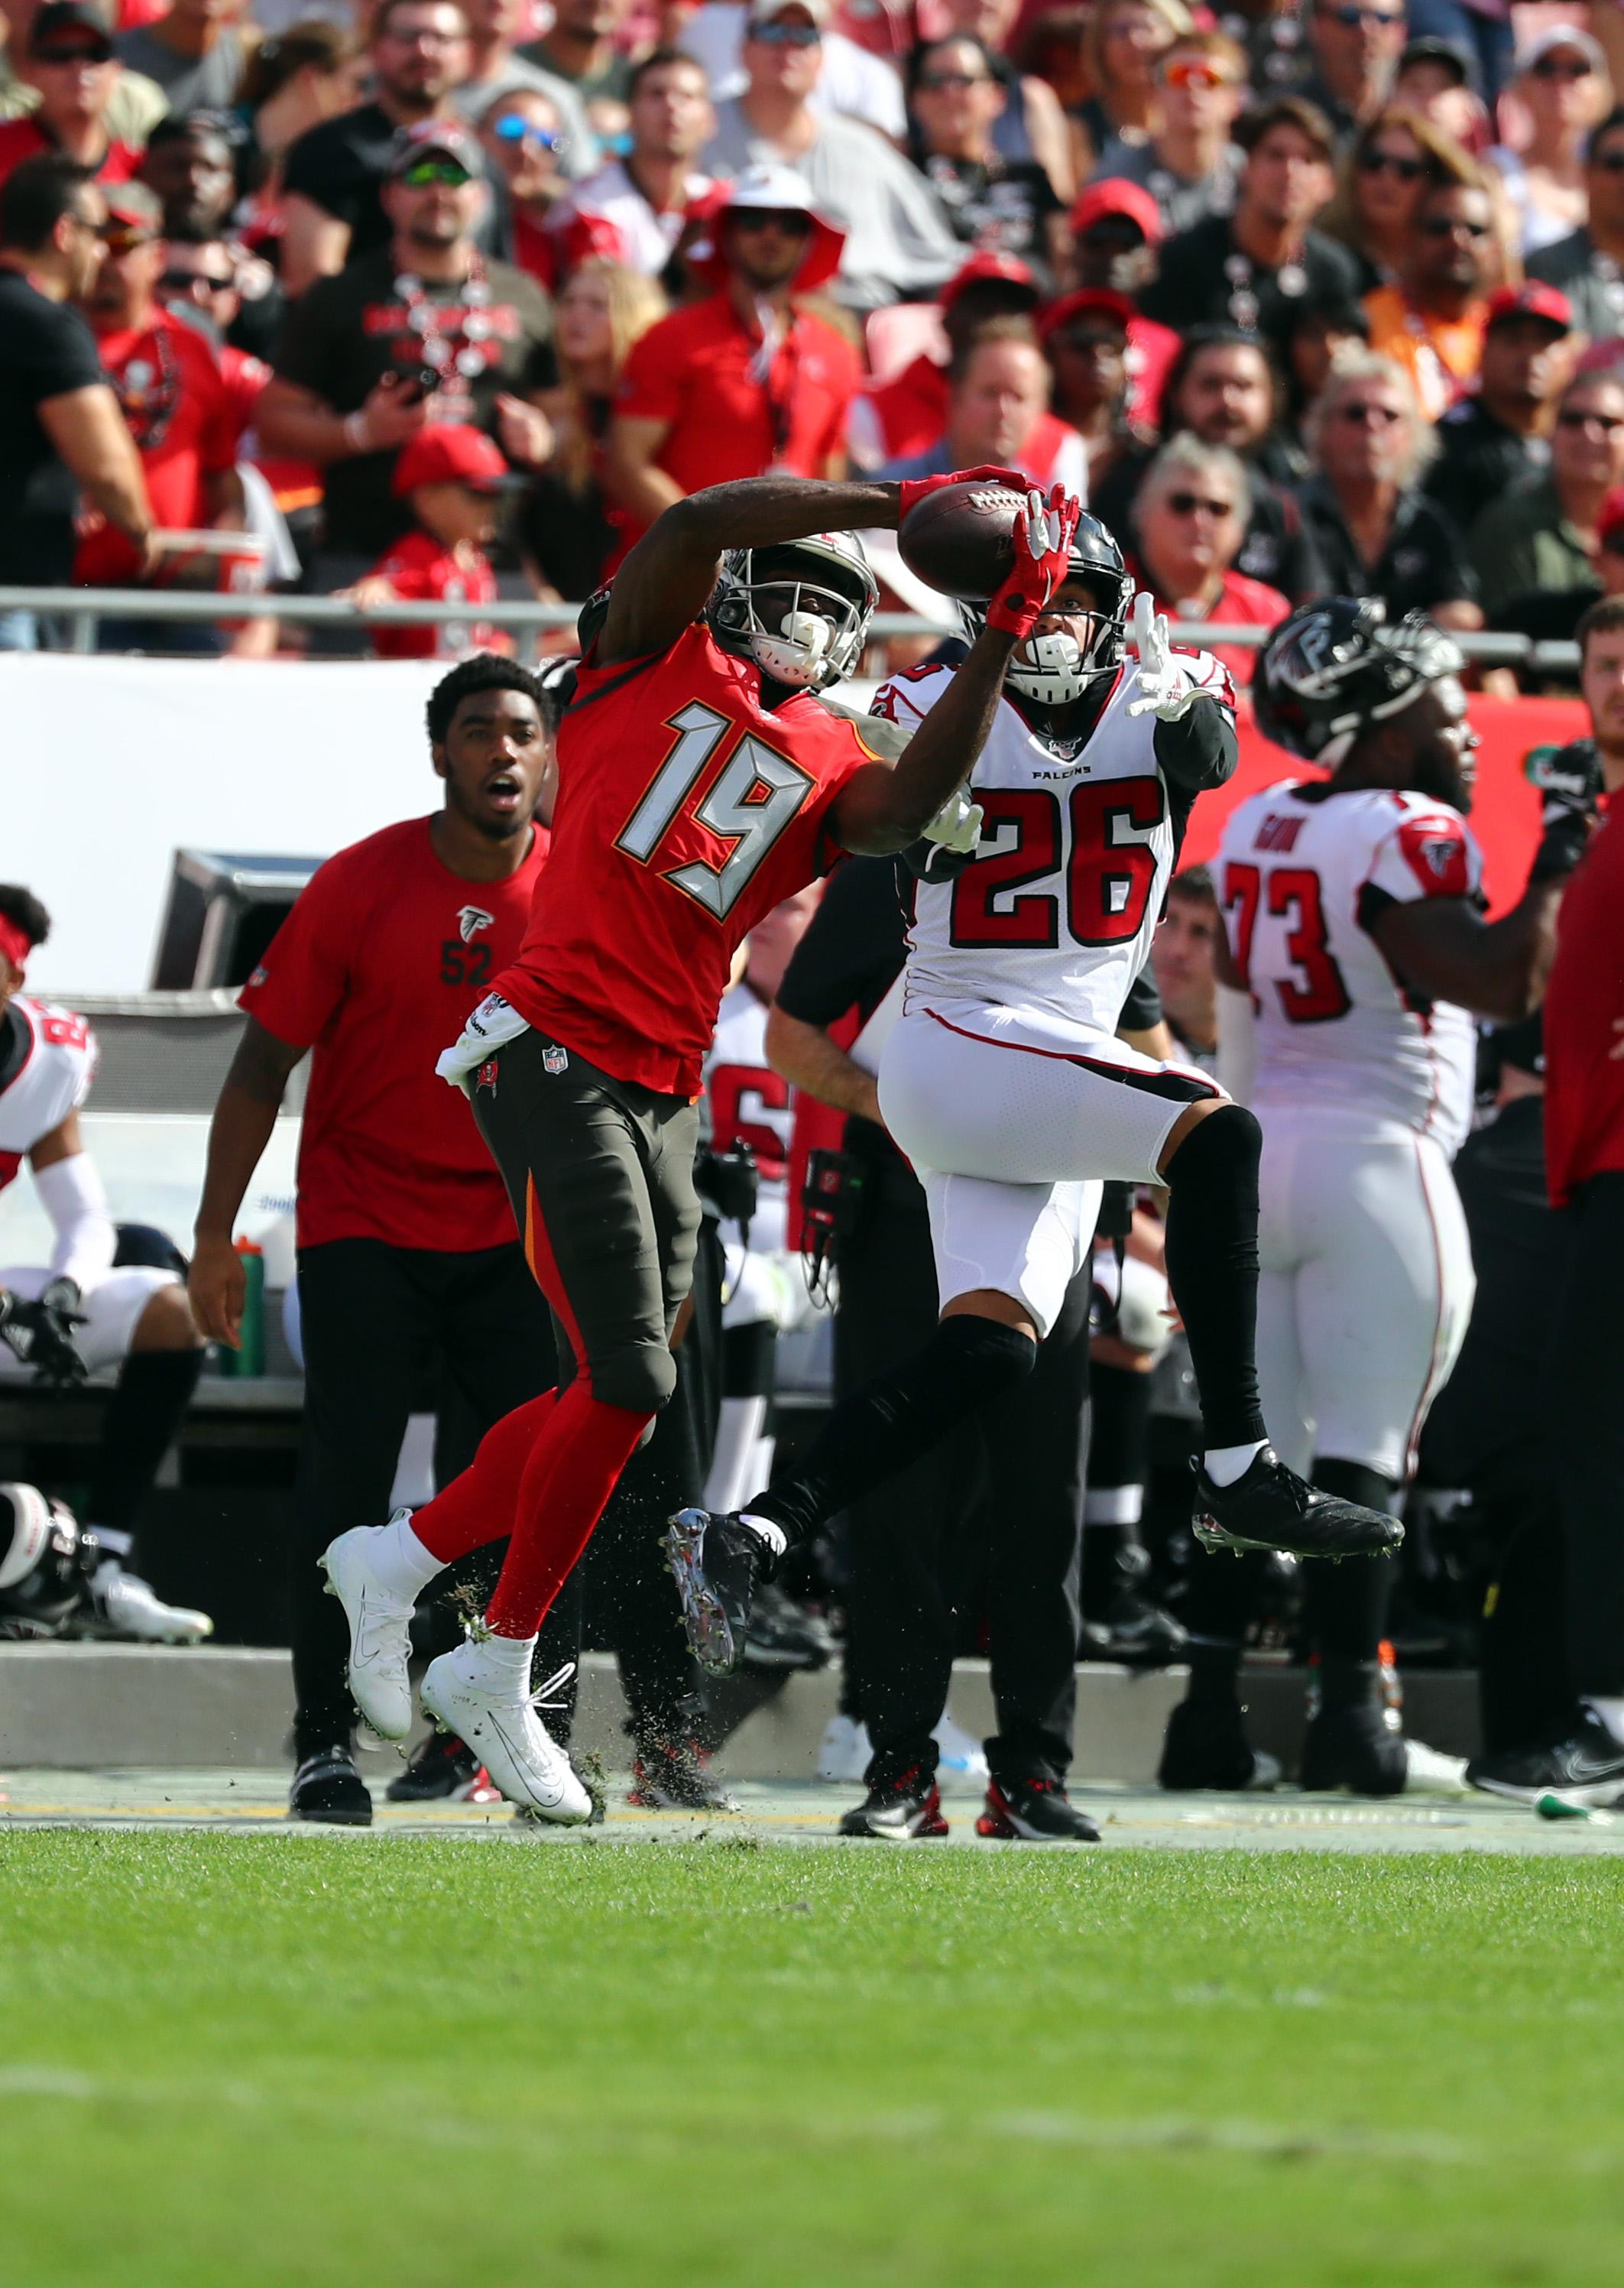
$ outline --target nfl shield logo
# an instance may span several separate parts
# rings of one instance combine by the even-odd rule
[[[543,1061],[544,1070],[551,1075],[558,1075],[566,1070],[568,1061],[567,1053],[562,1046],[553,1044],[543,1048]]]

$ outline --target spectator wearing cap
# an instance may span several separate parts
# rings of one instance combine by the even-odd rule
[[[157,298],[165,257],[159,203],[146,187],[134,183],[107,187],[103,261],[82,299],[108,379],[140,459],[148,499],[161,536],[166,533],[243,529],[244,496],[237,471],[235,413],[216,354],[196,327],[171,314]],[[150,570],[145,545],[102,520],[82,536],[73,570],[77,584],[120,588],[142,583]],[[202,622],[162,628],[152,623],[105,621],[99,634],[103,649],[216,650],[219,632]],[[188,566],[173,552],[156,568],[159,580],[190,585],[186,572],[212,586],[218,576],[218,560],[206,556]]]
[[[1416,113],[1448,139],[1475,156],[1481,153],[1491,139],[1486,109],[1475,91],[1476,67],[1474,57],[1461,44],[1436,37],[1412,38],[1400,57],[1390,91],[1390,105]]]
[[[1532,282],[1499,290],[1488,302],[1478,388],[1447,411],[1437,425],[1438,455],[1427,474],[1424,489],[1463,535],[1484,507],[1541,474],[1550,460],[1550,437],[1557,401],[1573,370],[1574,346],[1569,305],[1557,290]]]
[[[1092,166],[1113,142],[1126,138],[1143,139],[1149,131],[1153,116],[1156,66],[1176,40],[1192,30],[1193,22],[1182,0],[1103,0],[1084,20],[1081,45],[1083,74],[1090,92],[1071,115],[1085,142]]]
[[[241,0],[169,0],[167,8],[156,20],[116,35],[114,51],[122,64],[152,80],[163,90],[172,112],[185,113],[204,108],[224,113],[236,104],[248,52],[235,20],[241,11]]]
[[[1247,526],[1248,483],[1246,469],[1235,454],[1184,433],[1161,449],[1150,466],[1132,509],[1130,569],[1153,597],[1155,608],[1173,620],[1271,627],[1287,616],[1291,608],[1287,599],[1274,588],[1240,574],[1234,568]],[[1209,647],[1240,682],[1249,681],[1255,652],[1219,643]]]
[[[844,338],[803,304],[835,276],[841,258],[842,234],[812,206],[801,177],[784,166],[763,166],[742,174],[713,218],[713,251],[704,266],[715,286],[709,298],[675,312],[644,333],[626,361],[605,450],[605,490],[625,513],[635,537],[669,504],[711,484],[778,470],[824,479],[844,472],[846,417],[860,378],[857,358]]]
[[[1612,108],[1612,92],[1604,57],[1597,42],[1578,25],[1548,26],[1517,53],[1514,89],[1530,125],[1529,141],[1518,150],[1500,143],[1485,155],[1498,171],[1517,218],[1521,251],[1526,256],[1566,237],[1584,224],[1587,215],[1584,152],[1590,133]]]
[[[809,100],[816,112],[853,119],[872,127],[899,147],[906,137],[907,117],[900,76],[889,60],[874,53],[835,28],[833,8],[818,0],[812,12],[823,31],[823,66]],[[745,83],[742,53],[749,0],[707,0],[670,34],[674,43],[702,66],[713,100],[723,101],[737,94]]]
[[[498,500],[514,482],[502,452],[484,433],[466,425],[435,424],[424,428],[403,447],[395,465],[391,489],[409,512],[413,527],[386,550],[366,575],[344,593],[362,609],[395,600],[487,604],[495,602],[498,591],[487,551],[495,535]],[[508,641],[482,622],[383,626],[371,630],[373,653],[381,659],[456,659],[473,650],[508,649]]]
[[[1071,131],[1054,88],[1046,78],[1018,70],[1008,58],[1022,9],[1021,0],[939,0],[940,30],[978,38],[1006,91],[1007,102],[994,125],[994,139],[999,149],[1010,159],[1036,158],[1045,170],[1058,196],[1068,201],[1076,187]]]
[[[1580,374],[1565,390],[1557,405],[1549,470],[1485,509],[1470,529],[1469,545],[1492,625],[1501,625],[1531,598],[1541,596],[1542,625],[1552,632],[1569,632],[1597,586],[1594,566],[1599,520],[1608,496],[1624,482],[1624,383],[1599,371]]]
[[[584,179],[598,165],[599,152],[585,106],[573,84],[521,56],[513,46],[513,39],[529,16],[526,0],[457,0],[465,21],[469,62],[467,71],[451,87],[449,103],[466,123],[477,123],[497,101],[521,89],[547,96],[556,107],[566,141],[564,168],[573,179]]]
[[[1295,91],[1324,114],[1338,143],[1346,143],[1390,98],[1396,69],[1406,39],[1406,14],[1404,0],[1310,0],[1304,11],[1306,75]]]
[[[989,250],[974,252],[942,290],[939,306],[947,359],[923,349],[901,371],[883,381],[867,384],[853,401],[847,426],[852,459],[864,470],[925,449],[940,433],[947,413],[948,363],[987,322],[997,318],[1034,315],[1041,298],[1034,274],[1027,264],[1010,255]]]
[[[992,131],[1008,95],[979,40],[956,35],[915,46],[907,63],[909,155],[939,201],[955,236],[967,244],[1005,251],[1053,271],[1063,254],[1062,208],[1046,172],[1035,159],[1010,160],[998,151]]]
[[[1584,179],[1588,220],[1580,229],[1527,257],[1527,275],[1559,288],[1571,302],[1575,325],[1596,343],[1624,336],[1624,107],[1617,107],[1593,131],[1587,147]]]
[[[1365,297],[1372,347],[1402,364],[1410,375],[1422,414],[1435,422],[1476,379],[1480,364],[1495,247],[1493,214],[1488,190],[1479,182],[1429,185],[1417,203],[1408,252],[1396,282],[1376,288]]]
[[[66,585],[72,577],[75,512],[80,497],[147,562],[151,560],[152,515],[138,457],[100,362],[94,338],[75,303],[90,290],[106,253],[100,232],[107,212],[103,191],[70,161],[48,154],[20,163],[0,186],[0,336],[7,348],[0,362],[0,585]],[[0,616],[0,650],[35,649],[41,633],[35,615],[10,612]]]
[[[712,174],[735,178],[754,168],[788,166],[801,175],[812,204],[844,237],[841,269],[833,290],[846,306],[862,311],[899,300],[931,299],[961,264],[962,252],[936,198],[906,159],[875,131],[851,119],[818,114],[809,101],[820,78],[827,0],[750,0],[741,52],[748,83],[739,97],[717,106],[717,131],[701,162]]]
[[[1362,127],[1339,167],[1336,192],[1318,221],[1319,229],[1351,251],[1359,265],[1360,294],[1396,282],[1413,248],[1417,206],[1430,186],[1447,183],[1475,184],[1483,179],[1467,152],[1417,112],[1390,104]]]
[[[551,303],[540,286],[512,266],[484,258],[474,237],[488,197],[477,143],[456,121],[431,117],[402,132],[383,195],[392,234],[389,242],[353,260],[337,279],[320,279],[290,308],[273,356],[274,377],[259,402],[258,433],[266,450],[313,463],[324,472],[324,556],[312,573],[319,587],[347,586],[405,529],[405,512],[391,489],[395,458],[401,447],[430,422],[471,422],[496,437],[510,460],[524,467],[543,460],[551,442],[544,418],[532,400],[556,381]]]
[[[1458,531],[1420,489],[1420,479],[1433,449],[1433,431],[1419,409],[1408,369],[1389,356],[1367,349],[1334,369],[1306,425],[1306,441],[1317,465],[1298,493],[1303,520],[1323,564],[1325,584],[1331,592],[1382,597],[1393,622],[1412,612],[1423,612],[1442,626],[1470,631],[1484,624],[1475,580]]]
[[[1233,452],[1247,468],[1251,504],[1234,564],[1239,573],[1284,592],[1294,605],[1326,590],[1323,572],[1295,500],[1268,467],[1279,423],[1274,373],[1259,336],[1227,325],[1191,328],[1168,373],[1161,409],[1164,438],[1189,433],[1200,442]],[[1129,529],[1134,497],[1153,456],[1153,448],[1125,452],[1104,477],[1094,497],[1094,511],[1115,532]]]
[[[1278,351],[1288,330],[1291,306],[1307,294],[1352,293],[1358,282],[1351,255],[1311,226],[1333,191],[1333,146],[1324,115],[1299,98],[1281,97],[1258,107],[1238,122],[1237,137],[1247,155],[1234,210],[1228,217],[1212,216],[1168,241],[1161,250],[1159,277],[1141,299],[1147,315],[1183,329],[1198,322],[1224,322],[1257,331]]]
[[[987,322],[955,357],[949,368],[947,405],[942,432],[925,450],[883,464],[877,473],[883,481],[907,481],[988,465],[1020,469],[1034,485],[1045,491],[1058,482],[1070,497],[1088,500],[1088,459],[1081,436],[1049,412],[1052,377],[1031,319],[1010,317]]]
[[[1446,61],[1461,71],[1466,91],[1485,106],[1496,104],[1512,63],[1514,46],[1509,0],[1408,0],[1407,19],[1412,36],[1400,66],[1413,68],[1424,51],[1435,69]],[[1445,120],[1446,131],[1458,135],[1461,130]]]
[[[1090,498],[1124,454],[1137,450],[1147,453],[1153,444],[1153,432],[1132,419],[1129,358],[1137,312],[1129,299],[1107,288],[1080,289],[1044,310],[1040,325],[1041,341],[1053,377],[1052,400],[1055,414],[1078,432],[1087,459]]]
[[[1247,59],[1241,48],[1224,32],[1194,30],[1179,37],[1157,60],[1147,135],[1112,138],[1101,152],[1094,171],[1097,178],[1129,180],[1147,189],[1157,202],[1164,236],[1181,231],[1210,215],[1230,212],[1234,203],[1244,155],[1233,139],[1233,128],[1246,95]]]
[[[29,28],[20,75],[38,95],[37,107],[26,116],[0,123],[0,182],[23,160],[53,151],[78,162],[104,183],[123,182],[134,176],[140,147],[117,139],[109,126],[109,110],[121,75],[107,31],[96,10],[81,0],[44,0]]]
[[[1115,178],[1091,181],[1079,195],[1067,219],[1073,234],[1072,281],[1078,290],[1103,289],[1122,294],[1137,306],[1129,340],[1130,409],[1133,419],[1152,430],[1157,426],[1166,377],[1178,350],[1179,334],[1144,314],[1138,301],[1156,276],[1160,250],[1164,235],[1160,210],[1153,194],[1140,185]]]
[[[630,146],[576,187],[570,201],[573,211],[603,219],[615,232],[617,259],[653,279],[660,278],[669,262],[696,206],[711,190],[711,179],[698,169],[697,159],[714,132],[715,117],[702,67],[693,58],[672,48],[660,48],[633,67],[627,86]]]
[[[558,109],[549,95],[519,87],[495,102],[479,123],[479,134],[487,165],[506,187],[507,228],[516,266],[553,294],[564,278],[588,254],[599,253],[616,258],[622,250],[618,231],[603,218],[577,212],[569,203],[570,185],[564,171],[565,139]]]

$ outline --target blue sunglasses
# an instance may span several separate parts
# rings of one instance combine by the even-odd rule
[[[561,134],[537,127],[519,115],[509,113],[494,123],[494,132],[499,139],[511,142],[530,141],[551,152],[561,154],[567,150],[567,139]]]

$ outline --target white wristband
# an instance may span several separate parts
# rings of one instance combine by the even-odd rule
[[[367,414],[364,409],[358,409],[345,417],[343,424],[343,434],[345,444],[353,454],[359,455],[368,451],[370,443]]]

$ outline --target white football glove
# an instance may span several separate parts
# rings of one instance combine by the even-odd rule
[[[922,830],[922,837],[958,855],[973,854],[978,846],[984,815],[982,806],[970,801],[965,790],[960,787]]]
[[[1133,626],[1138,657],[1137,682],[1140,696],[1129,703],[1125,712],[1131,718],[1153,712],[1161,720],[1174,721],[1184,716],[1200,690],[1187,667],[1172,653],[1166,616],[1155,613],[1150,593],[1141,588],[1135,599]]]

